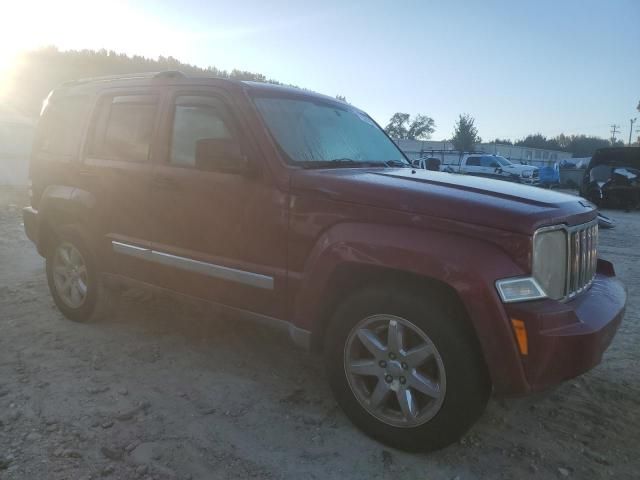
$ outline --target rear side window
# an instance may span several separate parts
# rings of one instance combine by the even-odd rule
[[[469,157],[467,160],[467,166],[480,166],[480,157]]]
[[[69,96],[57,99],[48,105],[40,121],[36,138],[35,152],[50,155],[61,160],[71,160],[77,157],[86,119],[91,105],[91,99],[86,96]]]
[[[148,160],[151,141],[157,110],[157,95],[123,95],[103,99],[96,116],[91,143],[88,150],[90,155],[99,158],[137,162],[144,162]]]

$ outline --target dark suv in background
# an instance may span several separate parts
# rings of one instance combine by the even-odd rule
[[[46,260],[47,277],[54,301],[67,318],[83,322],[96,316],[109,301],[102,281],[108,277],[132,280],[207,300],[230,312],[287,329],[296,343],[325,354],[328,379],[340,406],[356,425],[373,437],[402,449],[419,450],[438,448],[456,440],[482,413],[490,395],[519,395],[547,388],[597,366],[623,317],[626,295],[610,264],[597,256],[598,234],[596,212],[590,203],[573,196],[484,178],[413,169],[403,154],[366,113],[344,102],[298,89],[165,73],[69,82],[51,93],[43,110],[31,161],[32,206],[23,211],[26,231]]]
[[[580,188],[580,194],[600,207],[631,209],[640,207],[640,147],[618,147],[600,149],[595,152],[589,163]]]

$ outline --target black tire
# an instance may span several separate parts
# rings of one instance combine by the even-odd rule
[[[63,315],[70,320],[77,322],[85,322],[94,321],[104,316],[107,312],[107,306],[109,302],[107,297],[108,293],[103,284],[94,254],[83,237],[81,229],[74,225],[68,225],[60,228],[52,239],[48,246],[46,256],[46,272],[49,289],[56,305]],[[72,244],[81,254],[87,269],[87,292],[83,303],[78,308],[73,308],[66,304],[57,290],[54,280],[53,266],[55,252],[62,243]]]
[[[491,385],[486,366],[475,334],[464,318],[459,306],[440,293],[380,286],[366,288],[351,295],[339,305],[327,330],[325,354],[325,360],[331,387],[339,405],[354,424],[371,437],[394,448],[410,451],[430,451],[444,447],[458,440],[476,421],[485,410],[491,390]],[[400,427],[387,424],[370,414],[360,403],[352,391],[346,376],[344,365],[345,346],[350,332],[360,320],[378,314],[386,314],[404,318],[420,328],[431,340],[441,356],[446,374],[446,394],[440,410],[424,424],[414,427]]]

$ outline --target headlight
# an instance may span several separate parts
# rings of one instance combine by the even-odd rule
[[[532,170],[526,170],[522,172],[522,176],[526,178],[530,178],[532,175]]]
[[[567,268],[567,235],[566,230],[562,228],[551,227],[540,230],[534,234],[533,242],[532,277],[513,278],[496,281],[496,287],[503,302],[507,303],[545,298],[562,299],[565,295]]]
[[[549,298],[558,300],[563,298],[565,295],[567,264],[567,233],[565,229],[545,229],[535,233],[533,243],[532,274]]]

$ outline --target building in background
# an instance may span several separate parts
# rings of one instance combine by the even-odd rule
[[[24,116],[8,108],[0,106],[0,186],[6,185],[23,186],[28,184],[28,168],[32,142],[35,130],[36,121],[30,118]]]
[[[489,143],[483,143],[476,146],[476,151],[503,156],[512,162],[533,165],[541,167],[546,166],[551,166],[564,160],[568,160],[572,158],[572,153],[553,150],[542,149],[520,146],[508,145]],[[412,161],[421,158],[435,157],[441,159],[444,164],[454,163],[459,156],[453,145],[450,141],[425,141],[393,139],[399,147]]]

